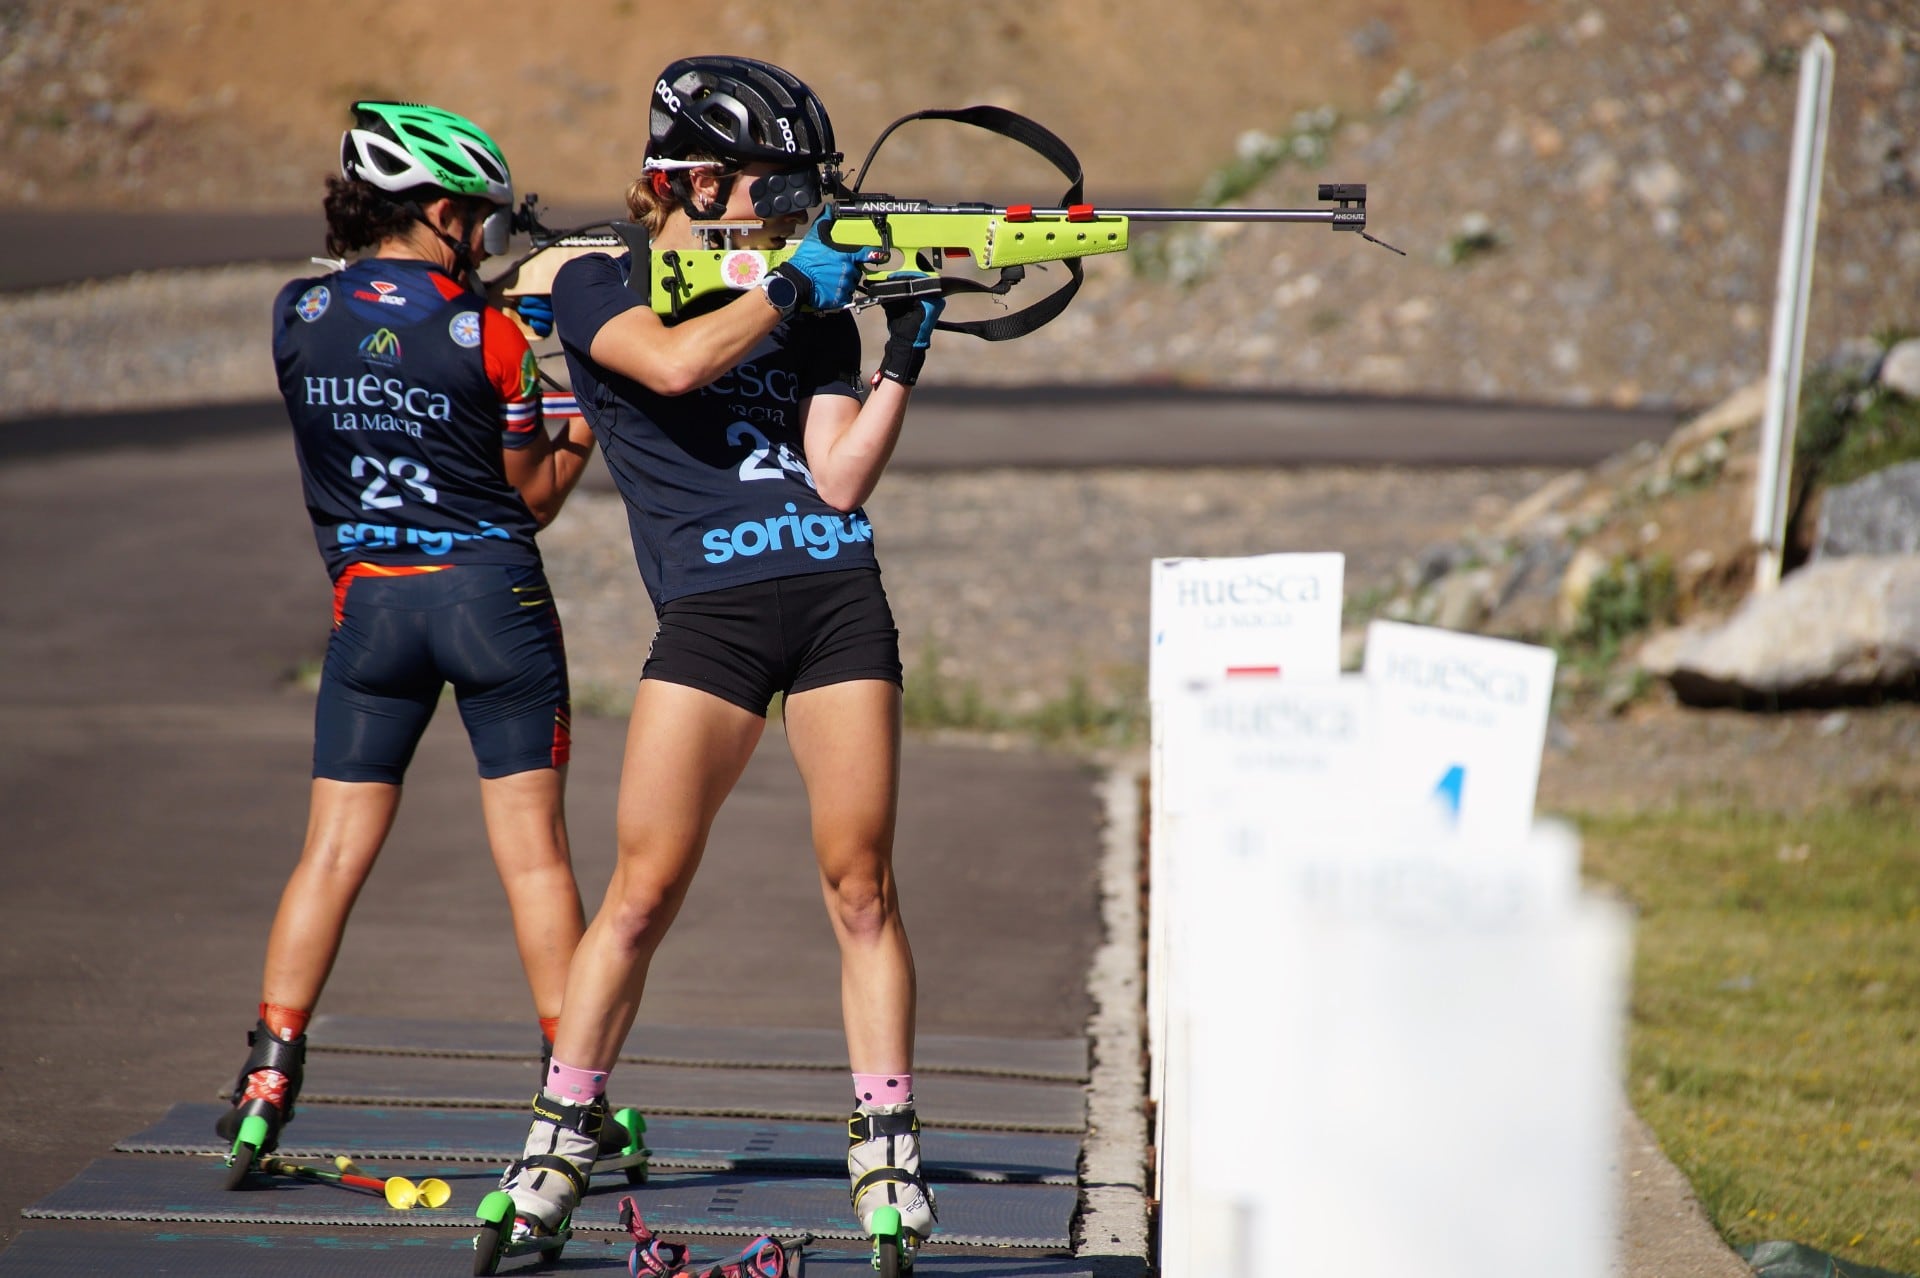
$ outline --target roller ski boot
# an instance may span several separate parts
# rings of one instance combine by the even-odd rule
[[[505,1169],[498,1189],[485,1196],[476,1211],[481,1227],[475,1241],[474,1275],[494,1275],[502,1259],[540,1253],[546,1261],[556,1260],[572,1234],[571,1217],[585,1191],[600,1148],[601,1129],[606,1117],[604,1105],[567,1103],[542,1093],[533,1098],[533,1121],[521,1158]]]
[[[591,1170],[595,1175],[615,1171],[623,1171],[630,1186],[644,1185],[648,1177],[650,1152],[645,1145],[646,1122],[640,1112],[630,1107],[612,1109],[603,1095],[592,1101],[602,1116],[599,1153]],[[552,1058],[552,1042],[542,1037],[541,1074],[544,1085]]]
[[[931,1234],[937,1221],[933,1192],[921,1173],[919,1141],[920,1127],[912,1098],[898,1104],[860,1104],[849,1119],[848,1167],[853,1208],[862,1228],[873,1240],[873,1268],[884,1278],[896,1278],[911,1271],[918,1246]]]
[[[279,1133],[294,1115],[294,1104],[301,1089],[307,1040],[304,1034],[290,1040],[278,1038],[263,1020],[247,1035],[251,1051],[228,1098],[234,1106],[216,1121],[216,1132],[223,1141],[230,1142],[224,1187],[231,1191],[244,1184],[260,1156],[276,1151]]]

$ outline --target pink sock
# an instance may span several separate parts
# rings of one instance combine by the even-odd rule
[[[884,1105],[902,1103],[912,1098],[912,1077],[910,1073],[894,1074],[870,1074],[854,1073],[852,1077],[857,1101],[865,1104]]]
[[[562,1063],[557,1059],[553,1059],[543,1084],[545,1091],[555,1097],[576,1104],[581,1104],[604,1095],[609,1071],[584,1069]]]

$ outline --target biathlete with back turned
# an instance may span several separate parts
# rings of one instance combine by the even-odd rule
[[[339,950],[349,915],[394,822],[406,769],[446,684],[452,683],[479,768],[481,808],[545,1042],[558,1022],[568,963],[585,925],[562,810],[570,741],[569,686],[561,627],[534,535],[555,516],[584,471],[594,437],[578,418],[549,436],[532,355],[520,330],[473,289],[474,267],[505,248],[514,194],[507,162],[496,142],[466,118],[426,105],[360,101],[342,141],[341,174],[327,180],[327,252],[368,254],[328,274],[286,284],[274,304],[273,352],[315,537],[333,586],[333,622],[317,696],[309,826],[269,934],[257,1027],[218,1132],[231,1145],[229,1184],[239,1185],[256,1156],[274,1150],[301,1090],[307,1025]]]

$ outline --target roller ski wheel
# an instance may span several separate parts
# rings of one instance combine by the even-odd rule
[[[270,1146],[272,1133],[267,1119],[257,1114],[249,1114],[240,1121],[233,1145],[226,1160],[223,1188],[228,1191],[238,1190],[245,1184],[264,1150]]]
[[[872,1268],[882,1278],[901,1278],[912,1273],[916,1243],[914,1235],[903,1228],[899,1211],[888,1205],[875,1210],[869,1226],[872,1234]]]
[[[541,1232],[537,1225],[517,1216],[511,1195],[500,1189],[487,1194],[476,1210],[480,1228],[474,1242],[475,1255],[472,1273],[480,1278],[496,1274],[502,1260],[538,1253],[542,1265],[557,1261],[572,1234],[570,1216],[552,1233]]]
[[[645,1144],[646,1121],[636,1109],[624,1107],[607,1115],[600,1132],[600,1152],[591,1169],[594,1175],[615,1171],[623,1171],[629,1186],[643,1186],[648,1180],[650,1151]]]

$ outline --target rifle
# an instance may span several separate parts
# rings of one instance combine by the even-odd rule
[[[866,266],[851,309],[932,293],[1004,296],[1025,279],[1027,266],[1062,262],[1068,274],[1068,283],[1019,310],[985,320],[937,322],[938,329],[1001,341],[1032,332],[1062,312],[1082,283],[1081,258],[1128,250],[1133,222],[1238,222],[1321,223],[1402,253],[1367,232],[1366,183],[1319,183],[1317,198],[1331,208],[1098,208],[1083,201],[1081,165],[1067,145],[1040,124],[999,107],[913,112],[888,126],[872,146],[851,188],[837,168],[828,167],[824,184],[832,196],[833,219],[821,237],[834,247],[884,249],[885,260]],[[760,228],[761,221],[695,222],[699,248],[653,250],[644,227],[619,220],[556,233],[539,223],[536,195],[527,195],[515,216],[516,228],[530,231],[535,246],[489,283],[495,301],[550,291],[554,275],[565,261],[586,252],[633,253],[631,284],[662,317],[677,318],[709,295],[749,289],[798,250],[797,244],[767,251],[740,248],[734,238]],[[924,118],[971,124],[1024,144],[1058,168],[1072,183],[1052,206],[975,202],[943,203],[860,192],[860,186],[884,140],[903,124]],[[992,283],[942,270],[952,260],[963,258],[981,272],[998,272]]]

